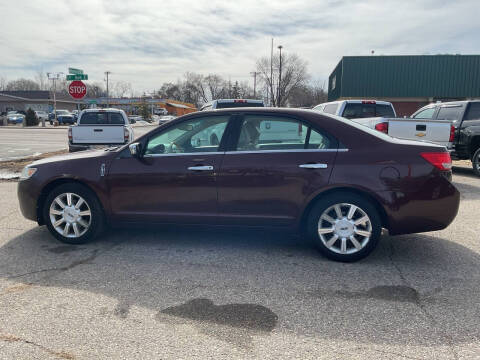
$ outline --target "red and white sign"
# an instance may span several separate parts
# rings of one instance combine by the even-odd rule
[[[68,89],[69,89],[69,93],[73,98],[78,99],[82,99],[86,94],[87,90],[86,86],[82,81],[76,80],[71,82]]]

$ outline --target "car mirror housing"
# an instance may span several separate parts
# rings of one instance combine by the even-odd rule
[[[135,157],[141,157],[141,144],[137,142],[129,145],[129,150],[132,156]]]

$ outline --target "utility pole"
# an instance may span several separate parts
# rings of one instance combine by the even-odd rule
[[[253,76],[254,80],[254,98],[256,98],[256,79],[257,75],[260,75],[260,72],[258,72],[254,71],[249,73]]]
[[[271,51],[270,66],[271,70],[270,83],[270,89],[271,101],[271,105],[272,107],[274,103],[273,84],[273,37],[271,40]]]
[[[47,72],[47,76],[49,80],[52,80],[53,84],[53,90],[54,110],[54,122],[56,125],[57,121],[56,104],[56,80],[58,80],[63,73],[64,72],[56,72],[50,73],[52,72]],[[45,121],[43,118],[42,123],[42,127],[45,127]]]
[[[107,100],[107,109],[109,106],[109,74],[111,73],[110,71],[106,71],[104,74],[106,75],[106,84]]]
[[[281,84],[282,66],[282,50],[283,46],[281,45],[278,46],[279,52],[279,75],[278,88],[277,107],[280,107],[281,103],[281,95],[282,97]]]

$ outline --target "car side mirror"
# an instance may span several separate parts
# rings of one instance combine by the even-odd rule
[[[135,157],[139,158],[141,155],[141,144],[137,142],[129,145],[129,150],[132,156]]]

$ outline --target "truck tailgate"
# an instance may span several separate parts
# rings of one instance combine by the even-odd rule
[[[111,125],[109,126],[96,126],[80,125],[78,126],[72,126],[72,144],[122,144],[125,142],[124,133],[124,125],[118,126]]]
[[[450,121],[438,120],[405,119],[399,118],[388,119],[388,134],[393,137],[404,139],[410,139],[433,142],[447,147],[451,147],[450,139],[451,123]]]

